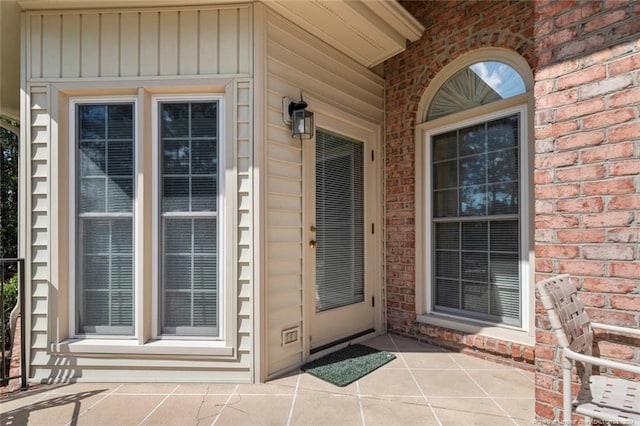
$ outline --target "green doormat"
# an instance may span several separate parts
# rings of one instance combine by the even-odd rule
[[[396,358],[393,354],[375,349],[364,345],[357,344],[346,347],[340,350],[308,363],[302,366],[301,369],[306,372],[328,382],[341,387],[345,386],[355,381]]]

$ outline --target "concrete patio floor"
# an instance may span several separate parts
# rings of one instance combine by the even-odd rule
[[[397,359],[346,387],[337,387],[298,370],[267,383],[254,385],[150,383],[82,383],[32,386],[31,390],[3,396],[0,400],[0,426],[35,425],[342,425],[530,425],[534,423],[534,374],[526,371],[443,350],[394,335],[382,335],[363,344],[396,353]]]

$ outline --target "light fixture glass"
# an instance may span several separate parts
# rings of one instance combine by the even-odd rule
[[[292,133],[292,137],[297,137],[301,139],[311,139],[314,134],[314,130],[313,113],[307,110],[307,104],[303,99],[302,94],[299,102],[290,102],[288,106],[289,114],[291,118]]]

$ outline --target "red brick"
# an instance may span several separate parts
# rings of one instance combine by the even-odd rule
[[[528,361],[533,362],[535,359],[534,347],[526,346],[524,352],[524,359]]]
[[[597,64],[606,63],[614,56],[611,49],[602,49],[602,50],[591,52],[587,54],[581,56],[581,66],[586,67],[592,66]]]
[[[602,341],[598,343],[600,353],[600,356],[622,360],[629,360],[633,359],[634,355],[633,348],[628,346],[606,341]]]
[[[536,242],[543,243],[549,243],[554,241],[555,233],[555,231],[551,230],[543,229],[539,229],[534,231],[534,239]]]
[[[574,228],[578,226],[579,222],[578,217],[571,215],[537,215],[535,220],[535,224],[536,228],[551,229]]]
[[[610,300],[611,302],[611,307],[615,309],[636,311],[640,311],[640,296],[636,295],[613,295]]]
[[[597,145],[601,144],[605,139],[605,132],[601,130],[590,132],[583,132],[563,137],[557,139],[556,144],[557,149],[561,151]]]
[[[570,258],[568,259],[576,258],[579,252],[579,247],[572,245],[545,245],[537,244],[535,247],[535,252],[536,256],[542,258],[546,257],[551,258]]]
[[[588,245],[583,247],[583,255],[585,259],[596,260],[633,260],[635,257],[636,251],[634,247],[629,245],[607,245],[604,244],[600,245]]]
[[[535,153],[537,154],[554,152],[555,150],[555,141],[552,139],[546,139],[544,140],[536,140],[535,143]]]
[[[640,160],[627,160],[623,161],[619,161],[614,163],[609,164],[609,173],[613,176],[631,175],[635,175],[640,174]],[[638,128],[640,135],[640,122]]]
[[[578,295],[578,299],[586,306],[601,308],[605,306],[605,298],[603,295],[599,294],[586,293],[580,292]]]
[[[603,203],[602,198],[598,197],[591,197],[589,198],[581,198],[566,200],[558,200],[557,205],[557,211],[565,213],[590,213],[599,212],[603,211]]]
[[[626,279],[606,278],[599,277],[597,278],[589,278],[585,277],[583,280],[582,288],[587,291],[613,293],[629,293],[638,289],[638,282],[635,280]]]
[[[585,23],[582,29],[585,32],[590,32],[598,30],[619,22],[623,21],[627,17],[627,13],[625,9],[619,9],[610,12],[599,15],[591,20]]]
[[[570,58],[599,48],[605,43],[605,36],[602,34],[595,34],[585,37],[581,37],[560,46],[554,50],[555,56],[558,59]]]
[[[625,210],[640,209],[640,194],[633,194],[635,195],[618,196],[612,197],[607,205],[607,210]]]
[[[535,203],[535,213],[538,214],[549,214],[553,213],[554,209],[554,202],[552,201],[546,201],[536,200]]]
[[[620,158],[632,157],[634,154],[634,143],[618,143],[620,144],[602,146],[585,150],[581,153],[582,163],[590,163]]]
[[[605,241],[605,231],[600,229],[596,230],[574,229],[569,230],[558,230],[557,235],[558,241],[562,243],[596,243]]]
[[[626,227],[624,228],[611,229],[607,230],[607,241],[611,242],[634,243],[640,241],[640,228],[632,228]]]
[[[541,67],[535,70],[535,74],[534,77],[536,81],[541,81],[558,77],[578,70],[580,65],[578,60],[566,60],[564,61],[558,61],[549,66]]]
[[[577,35],[577,28],[573,27],[569,27],[552,33],[545,37],[538,37],[535,48],[536,48],[536,51],[543,51],[554,47],[558,45],[574,39]]]
[[[553,360],[555,356],[555,352],[553,348],[545,346],[540,345],[536,345],[535,350],[535,355],[537,359],[542,359]]]
[[[537,402],[548,403],[558,407],[562,407],[562,396],[560,393],[542,389],[537,387],[535,390],[535,398]]]
[[[544,260],[540,259],[536,259],[535,264],[535,270],[538,272],[553,272],[553,261],[548,259]]]
[[[626,73],[640,69],[640,54],[636,54],[612,62],[608,64],[608,71],[610,76],[614,76],[618,74]]]
[[[604,111],[605,107],[604,101],[601,97],[581,102],[576,102],[575,104],[556,109],[556,120],[561,121],[572,119],[599,112]]]
[[[629,225],[633,219],[631,214],[624,212],[611,212],[607,213],[603,213],[584,216],[583,221],[584,225],[588,228],[613,227],[620,227]]]
[[[580,190],[580,184],[568,184],[562,185],[556,184],[554,185],[549,185],[543,186],[539,185],[536,187],[535,194],[536,199],[553,199],[574,197],[579,194]]]
[[[542,110],[548,108],[553,108],[564,105],[571,104],[575,103],[578,99],[578,92],[575,90],[569,90],[561,92],[555,92],[551,94],[539,97],[535,99],[535,108],[538,110]]]
[[[589,307],[585,307],[585,310],[593,322],[597,322],[605,324],[627,327],[635,327],[637,326],[635,314],[606,308],[602,309]]]
[[[546,80],[542,81],[537,81],[534,86],[534,96],[540,96],[551,93],[555,91],[555,80]]]
[[[587,17],[600,11],[601,10],[601,6],[599,2],[590,2],[584,4],[579,7],[573,8],[568,10],[568,12],[561,15],[554,20],[555,24],[558,28],[568,25],[574,24],[586,17]]]
[[[585,100],[591,98],[605,95],[623,90],[633,85],[633,80],[631,76],[623,74],[618,76],[581,86],[579,89],[579,100]]]
[[[587,180],[597,179],[605,177],[605,169],[604,165],[597,164],[599,165],[584,165],[576,167],[558,169],[556,172],[557,179],[560,181],[574,181],[581,182]]]
[[[607,104],[609,108],[613,108],[626,107],[631,105],[640,103],[640,87],[639,87],[615,93],[608,96],[607,100]]]
[[[564,153],[555,153],[548,155],[540,156],[536,156],[535,161],[535,169],[541,169],[552,168],[564,166],[568,166],[576,164],[578,157],[578,152],[566,152]]]
[[[561,123],[548,124],[547,126],[536,127],[534,132],[536,139],[540,139],[553,138],[564,135],[568,133],[575,132],[578,128],[578,121],[564,121]]]
[[[535,412],[536,416],[547,420],[554,421],[555,419],[555,406],[547,404],[536,401],[535,404]],[[548,422],[543,422],[546,423]]]
[[[552,183],[554,179],[552,170],[538,170],[534,171],[534,183],[537,184],[545,184]]]
[[[607,130],[607,138],[610,143],[616,143],[627,140],[632,140],[636,139],[640,133],[640,121],[636,121],[631,123],[625,124],[611,128]]]
[[[604,262],[598,261],[570,260],[564,260],[558,262],[558,267],[559,273],[567,273],[580,276],[585,275],[589,275],[594,276],[603,275],[605,269]]]
[[[640,278],[640,262],[610,262],[610,274],[615,277],[628,278]]]
[[[596,195],[603,195],[626,194],[635,192],[635,184],[633,178],[621,178],[604,180],[593,182],[585,182],[583,185],[583,192],[585,196]]]
[[[635,119],[635,111],[631,107],[626,109],[618,109],[591,115],[583,119],[583,129],[605,128],[617,124],[629,121]]]
[[[580,70],[576,72],[559,77],[557,81],[557,90],[564,90],[602,79],[606,77],[606,67],[602,65],[595,66]]]

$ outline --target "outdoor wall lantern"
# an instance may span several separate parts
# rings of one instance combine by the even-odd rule
[[[290,123],[292,130],[292,137],[296,137],[301,139],[311,139],[314,134],[314,126],[313,113],[306,109],[308,105],[303,99],[302,92],[300,95],[300,101],[291,101],[288,97],[283,98],[283,116],[285,115],[285,105],[288,113],[288,117],[283,117],[285,122],[288,126]]]

